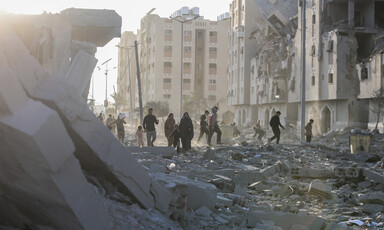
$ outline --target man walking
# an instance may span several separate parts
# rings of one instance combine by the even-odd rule
[[[312,135],[313,137],[312,132],[312,125],[314,121],[313,119],[310,119],[310,121],[305,127],[306,142],[310,143],[311,141]]]
[[[154,146],[153,144],[156,139],[156,133],[155,124],[159,124],[159,122],[153,114],[152,116],[153,110],[152,108],[149,108],[148,113],[145,117],[143,121],[143,126],[144,130],[147,134],[147,146]]]
[[[118,138],[121,143],[124,144],[125,133],[124,124],[126,124],[126,123],[123,116],[121,115],[123,114],[119,114],[118,118],[111,123],[111,125],[114,124],[116,124],[118,134]]]
[[[280,131],[279,126],[283,128],[281,129],[286,129],[281,125],[279,115],[280,117],[281,113],[280,111],[277,111],[275,115],[271,118],[270,123],[271,128],[272,126],[272,130],[274,134],[274,136],[270,138],[268,138],[268,142],[270,142],[275,139],[276,139],[276,144],[279,144],[280,138]]]
[[[217,112],[218,108],[219,107],[215,106],[212,108],[212,112],[209,118],[209,130],[208,141],[208,145],[211,145],[211,139],[215,131],[217,134],[217,144],[221,144],[221,134],[222,134],[220,129],[218,125],[217,116]]]
[[[199,142],[203,135],[206,134],[208,138],[209,135],[208,124],[206,120],[209,114],[209,111],[207,110],[205,110],[205,113],[201,115],[200,120],[200,134],[199,134],[197,142]]]

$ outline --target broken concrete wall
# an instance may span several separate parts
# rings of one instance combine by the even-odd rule
[[[40,102],[30,99],[26,94],[16,75],[18,70],[13,59],[9,58],[10,50],[20,51],[17,47],[17,42],[11,31],[2,26],[0,40],[0,90],[1,114],[0,112],[1,154],[0,165],[1,175],[0,180],[2,196],[7,201],[10,208],[23,217],[10,221],[6,219],[0,219],[0,222],[12,226],[28,226],[32,228],[37,225],[51,227],[58,229],[95,229],[101,227],[109,230],[113,227],[109,220],[108,216],[96,194],[87,181],[81,170],[78,160],[73,155],[75,148],[65,129],[64,125],[57,113]],[[24,68],[29,66],[30,62],[24,62]],[[20,55],[27,55],[24,50]],[[1,210],[2,214],[8,210]]]

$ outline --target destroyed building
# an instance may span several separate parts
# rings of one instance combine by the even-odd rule
[[[307,1],[306,22],[306,73],[306,120],[313,119],[319,122],[313,129],[318,133],[324,133],[332,129],[340,128],[348,126],[366,128],[368,119],[368,104],[363,100],[357,99],[360,92],[360,83],[356,69],[356,64],[369,57],[374,47],[374,39],[380,29],[378,28],[380,21],[380,6],[382,9],[382,1],[317,1]],[[288,120],[302,120],[299,116],[300,86],[300,68],[296,68],[290,80],[289,103],[298,105],[288,113]],[[301,53],[301,33],[298,29],[295,40],[296,53],[295,51],[296,67],[300,67]],[[299,28],[301,28],[301,18],[299,17]],[[301,15],[301,6],[297,15]]]
[[[288,102],[288,81],[290,77],[292,66],[293,56],[289,49],[292,47],[292,39],[296,32],[297,22],[296,13],[297,15],[297,1],[293,0],[289,1],[275,1],[274,3],[267,0],[254,0],[261,13],[255,18],[257,23],[249,39],[255,39],[257,42],[256,54],[251,61],[250,74],[251,72],[251,105],[256,105],[258,112],[256,116],[262,123],[264,127],[269,127],[270,118],[278,111],[282,111],[283,117],[287,118]]]

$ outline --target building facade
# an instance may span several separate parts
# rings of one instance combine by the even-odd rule
[[[257,48],[257,41],[251,37],[256,25],[254,20],[258,14],[260,14],[254,0],[234,0],[230,5],[230,18],[229,41],[229,52],[228,87],[228,104],[234,107],[235,111],[235,119],[237,124],[244,125],[249,124],[257,120],[257,107],[250,104],[250,88],[251,78],[250,69],[251,59],[255,56],[255,52]]]
[[[228,57],[228,37],[227,35],[229,26],[228,13],[218,17],[219,21],[213,21],[207,20],[200,16],[196,19],[184,22],[183,27],[183,41],[181,41],[181,23],[175,20],[168,18],[163,18],[155,14],[148,14],[142,18],[140,27],[137,38],[139,45],[139,53],[143,102],[143,106],[148,102],[166,101],[169,105],[169,110],[179,117],[181,93],[180,89],[181,77],[181,67],[183,70],[182,78],[184,107],[183,112],[187,111],[192,114],[199,114],[214,105],[218,105],[222,113],[226,112],[229,108],[226,103],[227,93],[227,75],[228,67],[227,63]],[[200,100],[206,102],[199,111],[188,111],[192,109],[186,106],[190,100]],[[124,72],[128,61],[119,62],[119,71]],[[119,81],[126,85],[127,73]],[[131,73],[135,72],[135,66],[131,66]],[[183,50],[183,56],[181,59],[181,46]],[[196,10],[196,8],[191,9],[185,8],[188,10]],[[131,82],[135,81],[131,78]]]

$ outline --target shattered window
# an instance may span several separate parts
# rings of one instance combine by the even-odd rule
[[[329,73],[328,76],[328,83],[333,84],[333,73]]]
[[[361,81],[368,79],[368,68],[367,67],[363,67],[362,69],[361,67]]]

